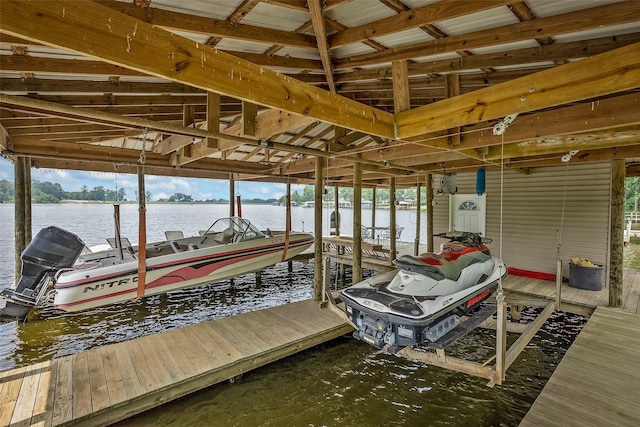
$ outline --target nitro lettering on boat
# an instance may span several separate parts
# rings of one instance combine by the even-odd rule
[[[85,286],[82,293],[86,293],[90,291],[96,291],[117,286],[125,285],[131,283],[129,282],[136,283],[138,280],[138,276],[131,277],[117,280],[103,282],[95,285]]]

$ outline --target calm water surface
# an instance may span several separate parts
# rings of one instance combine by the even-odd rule
[[[488,389],[484,380],[409,361],[383,353],[372,347],[348,337],[341,338],[248,373],[234,383],[217,385],[120,423],[124,426],[374,426],[391,425],[420,426],[433,425],[476,426],[517,425],[528,409],[584,323],[582,317],[556,313],[507,372],[507,384]],[[208,320],[310,298],[312,294],[313,265],[296,263],[291,274],[284,263],[265,271],[260,284],[250,275],[226,281],[72,315],[50,308],[35,310],[27,324],[0,324],[0,371],[108,344]],[[33,234],[46,225],[56,225],[78,234],[88,245],[102,244],[112,233],[112,207],[108,205],[33,205]],[[162,240],[164,230],[182,229],[188,235],[207,227],[213,219],[227,214],[227,207],[218,205],[148,205],[149,240]],[[6,287],[13,279],[13,205],[0,205],[0,287]],[[478,330],[461,340],[448,352],[452,355],[483,362],[491,356],[496,334],[490,331]],[[243,205],[243,213],[261,228],[284,229],[284,207]],[[122,205],[122,234],[137,242],[137,206]],[[295,208],[292,215],[293,229],[313,231],[313,209]],[[398,211],[398,224],[405,227],[404,240],[412,240],[416,213]],[[351,211],[343,210],[343,234],[350,234]],[[377,224],[388,224],[388,211],[378,211]],[[533,320],[536,310],[524,312],[524,320]],[[510,343],[518,337],[514,334],[509,334]]]

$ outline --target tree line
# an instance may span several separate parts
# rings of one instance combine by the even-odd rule
[[[125,188],[115,190],[107,189],[102,186],[97,186],[90,189],[85,185],[78,191],[65,191],[59,183],[43,182],[32,180],[32,202],[37,203],[59,203],[64,200],[107,202],[125,201],[127,196]],[[640,177],[628,177],[626,181],[626,211],[638,211],[640,202]],[[161,202],[186,203],[208,203],[229,204],[227,199],[194,200],[191,195],[176,193],[168,198],[157,200]],[[290,197],[292,202],[299,205],[314,200],[315,187],[311,185],[306,185],[301,194],[295,190]],[[0,180],[0,203],[14,203],[14,183],[7,180]],[[396,200],[414,202],[417,198],[416,187],[396,190]],[[283,196],[278,199],[243,199],[242,202],[248,204],[285,204],[285,197]],[[376,204],[385,205],[389,203],[390,198],[389,189],[379,188],[376,192]],[[338,193],[338,198],[353,203],[353,189],[349,187],[340,187]],[[334,201],[334,188],[325,187],[323,197],[323,201]],[[362,201],[373,201],[373,190],[369,188],[362,188]],[[420,188],[423,204],[426,200],[426,190],[424,186]],[[152,201],[152,193],[147,191],[145,195],[145,201]],[[134,195],[135,200],[138,200],[137,190]]]

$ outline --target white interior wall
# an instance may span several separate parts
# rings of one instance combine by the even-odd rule
[[[609,246],[610,177],[611,171],[610,162],[569,164],[559,162],[558,166],[533,168],[528,175],[505,169],[502,208],[502,257],[509,267],[555,274],[559,243],[558,236],[561,226],[564,199],[564,214],[560,250],[560,257],[563,262],[563,276],[568,277],[569,273],[568,262],[571,257],[590,258],[594,263],[603,264],[608,260]],[[486,178],[487,209],[486,236],[493,239],[493,243],[489,245],[493,253],[498,255],[500,247],[500,171],[487,171]],[[434,233],[448,230],[448,195],[436,195],[434,199]],[[457,173],[458,193],[475,193],[476,172]],[[439,188],[440,175],[434,177],[434,189]],[[436,247],[443,241],[436,239]]]

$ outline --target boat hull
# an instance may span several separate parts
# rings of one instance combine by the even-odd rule
[[[233,244],[193,250],[147,259],[146,283],[144,295],[148,296],[227,279],[263,269],[296,256],[309,247],[313,241],[313,236],[305,233],[291,233],[285,257],[285,236],[267,237]],[[134,299],[137,295],[138,283],[138,260],[132,260],[127,262],[105,267],[80,269],[59,274],[54,285],[55,292],[54,305],[65,311],[74,312]]]
[[[497,289],[498,280],[506,274],[506,268],[500,259],[494,257],[488,265],[492,265],[491,271],[472,285],[462,287],[460,283],[445,279],[435,281],[425,277],[423,288],[432,289],[438,287],[449,288],[451,292],[438,295],[428,295],[402,294],[389,290],[396,276],[407,274],[403,270],[391,272],[365,280],[342,291],[340,296],[344,302],[347,316],[359,329],[353,334],[358,339],[379,347],[387,345],[405,346],[419,344],[429,341],[436,341],[458,325],[460,314],[469,314]],[[470,267],[476,269],[484,269],[483,264]]]

